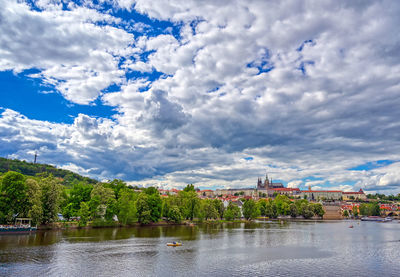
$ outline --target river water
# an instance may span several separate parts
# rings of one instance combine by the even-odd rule
[[[205,224],[192,227],[184,226],[117,228],[39,232],[29,235],[0,235],[0,276],[7,276],[234,276],[400,276],[400,224],[396,221],[385,223],[349,221],[309,221],[307,222],[272,222]],[[167,242],[178,241],[184,244],[180,247],[166,247]]]

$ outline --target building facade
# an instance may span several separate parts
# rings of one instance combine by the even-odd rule
[[[363,201],[367,199],[367,198],[363,190],[361,189],[357,192],[343,192],[343,200],[347,201],[352,200],[363,200]]]

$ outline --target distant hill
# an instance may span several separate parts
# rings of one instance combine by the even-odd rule
[[[84,181],[88,183],[97,183],[97,180],[82,176],[78,174],[68,170],[63,169],[59,169],[51,165],[46,164],[32,163],[15,159],[8,159],[0,157],[0,172],[3,173],[10,171],[15,171],[21,173],[25,175],[34,176],[37,174],[46,173],[51,174],[56,177],[62,178],[64,185],[68,186],[72,184],[77,181]]]

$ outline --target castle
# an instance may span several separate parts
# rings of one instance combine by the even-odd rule
[[[281,183],[273,183],[272,181],[272,177],[269,181],[268,176],[268,174],[266,174],[266,177],[264,183],[262,182],[261,178],[258,178],[257,185],[257,190],[265,190],[269,189],[284,188],[283,184]]]

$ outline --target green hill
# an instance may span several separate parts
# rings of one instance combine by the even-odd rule
[[[97,180],[82,176],[78,174],[68,170],[63,169],[59,169],[51,165],[46,164],[32,163],[15,159],[8,159],[0,157],[0,173],[4,173],[9,171],[13,171],[21,173],[25,175],[34,176],[38,174],[51,174],[56,177],[63,178],[63,185],[69,186],[77,181],[84,181],[88,183],[97,183]]]

